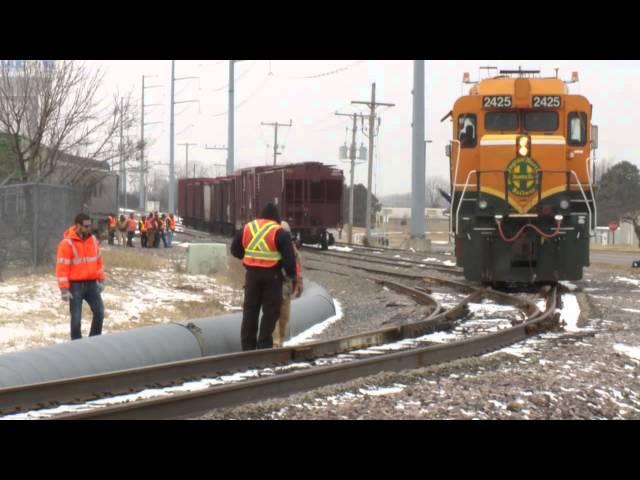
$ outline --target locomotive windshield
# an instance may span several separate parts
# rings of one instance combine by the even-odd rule
[[[485,115],[485,129],[488,131],[513,131],[518,129],[518,113],[514,111],[506,112],[487,112]]]
[[[527,131],[555,131],[558,127],[558,113],[554,111],[531,111],[524,113],[524,129]]]

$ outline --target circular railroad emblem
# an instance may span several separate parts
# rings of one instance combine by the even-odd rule
[[[538,171],[541,169],[536,161],[529,157],[517,157],[510,162],[507,166],[507,187],[509,192],[515,195],[522,196],[528,196],[534,193],[538,187]]]

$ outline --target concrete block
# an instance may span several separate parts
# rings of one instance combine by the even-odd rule
[[[408,249],[411,248],[418,252],[425,252],[427,253],[432,251],[431,244],[431,239],[411,238],[408,242]]]
[[[227,245],[219,243],[195,243],[189,245],[187,251],[187,273],[192,274],[209,274],[218,272],[227,268]]]

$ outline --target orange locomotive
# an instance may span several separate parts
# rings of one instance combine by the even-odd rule
[[[569,83],[556,78],[541,78],[538,71],[501,71],[499,76],[471,83],[465,73],[464,82],[473,84],[468,95],[460,97],[446,118],[452,116],[454,137],[448,150],[450,159],[452,195],[450,234],[455,238],[457,264],[463,267],[466,279],[490,282],[524,282],[574,280],[582,278],[583,267],[589,265],[589,239],[596,226],[596,206],[592,195],[591,150],[596,147],[597,127],[591,125],[592,106],[584,96],[569,94],[567,84],[577,81],[577,73]]]

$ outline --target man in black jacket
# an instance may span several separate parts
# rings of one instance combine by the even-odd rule
[[[233,256],[242,260],[246,269],[245,284],[245,293],[241,331],[242,351],[273,347],[272,333],[279,317],[282,299],[283,269],[288,277],[295,278],[296,274],[295,258],[290,234],[280,227],[281,220],[277,207],[269,202],[264,208],[259,218],[246,224],[235,237],[231,245],[231,252]],[[259,314],[262,307],[263,313],[259,334],[258,329]]]

